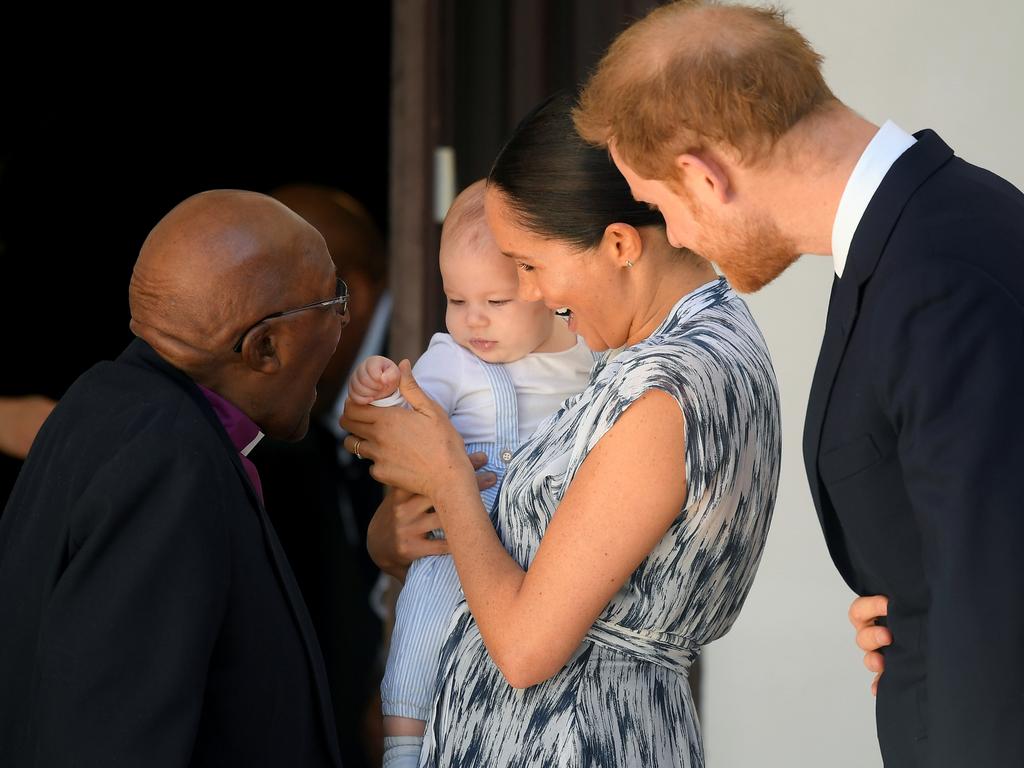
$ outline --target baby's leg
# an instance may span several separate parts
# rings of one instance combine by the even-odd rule
[[[434,689],[440,661],[440,652],[452,614],[462,595],[454,564],[450,556],[437,556],[419,559],[412,564],[398,600],[395,623],[382,688],[382,707],[384,716],[385,764],[388,768],[402,768],[418,765],[419,746],[433,703]]]
[[[423,738],[422,734],[418,736],[384,736],[384,747],[383,768],[418,768]]]

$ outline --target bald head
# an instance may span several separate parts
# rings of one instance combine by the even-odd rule
[[[587,141],[603,146],[611,142],[628,164],[649,178],[671,178],[674,158],[687,153],[699,152],[712,145],[736,150],[747,161],[761,160],[788,131],[805,118],[837,103],[819,71],[822,60],[802,35],[786,22],[782,11],[701,0],[682,0],[656,9],[622,33],[611,46],[582,93],[574,116],[577,129]]]
[[[450,207],[443,224],[440,247],[440,257],[442,261],[464,254],[480,254],[487,250],[497,250],[485,219],[484,202],[487,180],[481,179],[470,185],[457,196]]]
[[[194,374],[230,354],[233,343],[245,329],[267,314],[319,298],[310,291],[311,281],[320,286],[333,267],[322,236],[303,219],[272,198],[257,193],[235,190],[216,190],[193,195],[170,211],[149,233],[135,265],[129,291],[132,330],[175,366]]]

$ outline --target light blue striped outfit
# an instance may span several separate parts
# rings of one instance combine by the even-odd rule
[[[443,555],[421,558],[411,565],[397,604],[396,617],[385,674],[382,683],[382,709],[385,716],[397,716],[427,721],[432,708],[435,681],[440,664],[439,654],[451,618],[463,595],[452,557]],[[506,467],[519,445],[519,421],[515,386],[504,365],[487,363],[474,357],[489,381],[495,402],[495,442],[467,442],[467,452],[485,452],[489,459],[484,469],[497,474],[498,482],[480,494],[486,510],[492,510]]]

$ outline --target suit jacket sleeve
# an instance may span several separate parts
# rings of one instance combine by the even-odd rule
[[[69,559],[44,613],[39,650],[37,735],[38,766],[95,765],[186,766],[190,761],[202,707],[206,674],[226,603],[230,559],[224,514],[225,456],[202,455],[186,444],[159,450],[171,437],[143,432],[101,468],[75,503],[67,545]]]
[[[927,727],[929,766],[983,766],[1024,765],[1024,504],[1021,491],[1024,465],[1024,310],[1004,286],[975,266],[939,258],[923,275],[919,270],[891,283],[887,315],[874,337],[885,340],[876,372],[879,396],[898,434],[898,449],[904,480],[919,528],[930,599],[926,628],[927,700],[921,704]]]

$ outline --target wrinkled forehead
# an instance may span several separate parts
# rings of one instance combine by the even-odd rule
[[[332,296],[336,289],[337,270],[322,236],[312,227],[298,229],[278,238],[261,242],[251,250],[234,258],[225,258],[224,268],[216,271],[203,271],[196,277],[211,293],[210,301],[215,301],[214,296],[227,294],[237,297],[240,312],[247,316],[266,314],[282,310],[290,305],[298,305]]]

